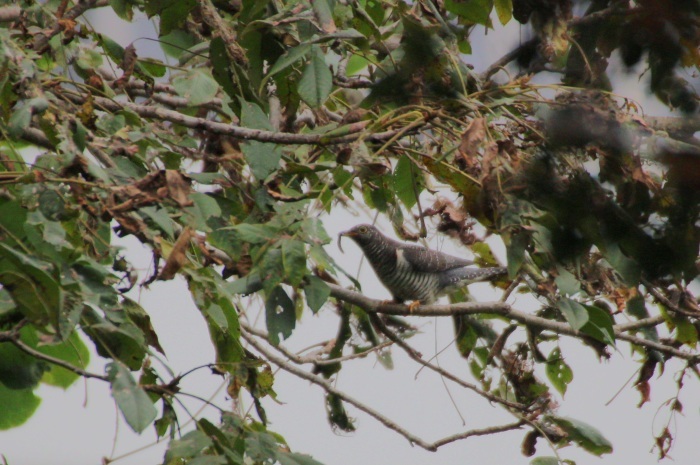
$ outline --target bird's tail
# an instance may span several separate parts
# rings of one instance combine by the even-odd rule
[[[507,274],[507,267],[473,268],[465,268],[457,268],[446,272],[444,277],[446,282],[444,284],[447,286],[455,286],[459,287],[476,282],[484,281]]]

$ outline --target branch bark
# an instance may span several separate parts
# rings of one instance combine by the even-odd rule
[[[364,132],[374,122],[368,120],[349,124],[337,128],[326,134],[302,134],[278,132],[247,128],[197,117],[193,117],[157,106],[137,104],[130,102],[121,102],[102,97],[93,96],[94,107],[111,112],[121,111],[126,108],[145,118],[151,118],[176,124],[189,128],[208,131],[214,133],[233,136],[245,140],[302,145],[307,144],[334,145],[347,143],[360,139],[375,142],[386,141],[402,133],[405,128],[373,133]],[[76,104],[82,105],[89,96],[82,94],[71,94],[62,94]],[[420,127],[427,126],[429,118],[427,116],[421,126],[413,127],[411,131],[417,131]]]
[[[516,310],[509,305],[502,302],[475,302],[459,303],[448,305],[422,305],[411,311],[404,304],[387,303],[367,297],[363,295],[334,284],[327,283],[331,290],[331,296],[356,305],[371,313],[381,313],[393,315],[414,316],[438,316],[488,314],[500,315],[527,326],[550,331],[584,340],[591,337],[580,331],[573,329],[569,324],[543,318]],[[623,332],[636,327],[622,326],[615,325],[613,329],[616,338],[630,342],[649,349],[653,349],[671,356],[694,362],[700,361],[700,354],[687,352],[656,342],[629,335]],[[657,324],[662,323],[660,319]],[[645,321],[645,325],[650,322]]]

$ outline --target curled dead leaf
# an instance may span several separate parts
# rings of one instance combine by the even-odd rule
[[[188,227],[185,227],[174,244],[170,253],[167,257],[166,262],[158,277],[161,280],[168,280],[173,279],[179,270],[186,264],[187,260],[186,252],[194,233],[192,229]]]

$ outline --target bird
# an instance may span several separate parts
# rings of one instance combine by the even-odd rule
[[[469,284],[507,274],[507,267],[474,268],[473,261],[415,245],[406,244],[387,237],[374,226],[367,224],[361,224],[339,234],[338,245],[342,253],[341,241],[342,237],[349,237],[361,248],[379,279],[390,292],[395,302],[402,303],[411,300],[409,308],[413,309],[422,304],[431,304],[441,297]]]

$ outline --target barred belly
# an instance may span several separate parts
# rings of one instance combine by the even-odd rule
[[[401,251],[398,251],[395,269],[388,272],[382,273],[378,272],[379,277],[395,298],[402,301],[410,300],[419,301],[425,304],[434,302],[437,297],[437,293],[440,283],[436,275],[431,273],[423,273],[415,271],[407,261],[403,257]]]

